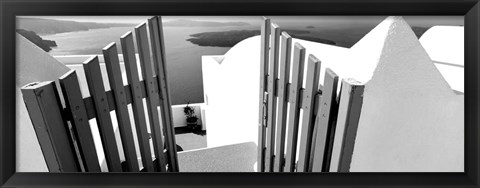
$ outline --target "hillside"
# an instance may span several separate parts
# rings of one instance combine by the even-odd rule
[[[34,32],[21,29],[17,29],[16,32],[21,35],[25,37],[25,38],[33,43],[45,51],[48,52],[51,50],[51,47],[56,47],[57,45],[55,41],[49,40],[45,40],[43,39]]]
[[[81,22],[58,20],[38,18],[24,18],[20,17],[16,19],[17,29],[22,29],[35,32],[39,35],[45,35],[61,33],[68,32],[81,31],[85,31],[91,29],[105,28],[116,27],[122,27],[135,26],[132,24],[104,23],[86,22]]]

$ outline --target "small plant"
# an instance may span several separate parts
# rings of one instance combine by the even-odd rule
[[[184,113],[186,116],[187,126],[194,131],[194,130],[198,129],[198,125],[197,122],[198,118],[195,114],[195,109],[189,106],[189,102],[190,103],[189,101],[186,106],[184,108]]]

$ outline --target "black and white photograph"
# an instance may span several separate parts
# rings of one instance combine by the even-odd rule
[[[17,15],[15,19],[15,160],[16,172],[253,172],[296,173],[307,172],[465,172],[465,145],[464,16],[399,15],[369,16],[309,16],[267,15],[237,16],[165,16],[161,15],[139,16],[52,15]]]

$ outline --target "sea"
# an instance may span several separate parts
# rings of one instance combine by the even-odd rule
[[[204,32],[259,29],[261,20],[260,17],[253,19],[248,19],[245,21],[251,24],[247,26],[198,27],[164,27],[164,35],[166,50],[167,71],[169,83],[172,105],[189,103],[201,103],[204,101],[203,96],[203,85],[201,59],[202,55],[223,55],[231,48],[227,47],[208,47],[195,45],[186,40],[193,34]],[[299,19],[295,17],[271,18],[283,28],[288,29],[294,29],[309,30],[314,34],[322,38],[334,41],[340,46],[349,47],[353,45],[386,17],[336,17],[321,19],[317,17],[311,17]],[[102,54],[102,48],[113,42],[117,43],[118,52],[121,53],[120,41],[119,40],[122,35],[130,31],[134,32],[134,27],[115,27],[73,32],[62,33],[50,35],[41,35],[42,39],[53,40],[58,44],[49,53],[53,56]],[[429,27],[433,25],[463,25],[463,17],[406,17],[407,22],[412,26]]]
[[[203,85],[201,59],[202,55],[224,55],[231,47],[208,47],[195,45],[186,40],[192,34],[204,32],[236,30],[241,29],[257,29],[257,27],[241,27],[227,26],[225,27],[165,27],[164,32],[166,60],[170,94],[171,94],[172,105],[191,103],[203,103]],[[94,29],[86,31],[70,32],[51,35],[40,36],[48,40],[53,40],[58,44],[49,53],[53,56],[78,55],[87,55],[102,54],[102,48],[114,41],[117,45],[117,51],[121,54],[120,37],[124,34],[135,29],[132,27],[111,27],[113,28]]]

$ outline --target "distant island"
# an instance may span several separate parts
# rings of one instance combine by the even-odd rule
[[[61,33],[79,31],[86,31],[91,29],[95,29],[115,27],[132,27],[135,25],[133,24],[107,23],[83,22],[69,21],[49,19],[37,18],[30,18],[18,17],[16,21],[16,29],[23,29],[28,31],[32,31],[40,35],[45,35]]]
[[[222,47],[232,47],[244,39],[258,35],[260,35],[260,30],[229,30],[231,31],[211,32],[206,32],[189,35],[192,37],[185,40],[188,41],[199,46]],[[332,45],[336,45],[344,47],[352,47],[344,44],[342,46],[342,40],[338,43],[333,40],[326,39],[318,36],[318,33],[316,34],[310,32],[310,29],[316,28],[310,25],[305,27],[305,28],[309,30],[302,30],[286,29],[282,31],[285,31],[293,37],[299,39],[315,42]],[[429,28],[425,27],[412,26],[412,30],[419,39]],[[354,41],[352,45],[355,43]]]
[[[260,30],[230,30],[232,31],[212,32],[206,32],[189,35],[194,38],[185,39],[194,44],[201,46],[224,47],[232,47],[241,41],[245,39],[253,36],[260,35]],[[291,35],[292,37],[300,39],[305,40],[327,44],[335,45],[336,43],[330,40],[320,38],[315,36],[308,35],[306,34],[310,34],[310,31],[300,30],[287,30],[283,30]]]
[[[17,29],[16,32],[24,37],[48,53],[51,49],[51,47],[56,47],[57,45],[55,41],[49,40],[45,40],[43,39],[33,31],[29,31],[21,29]]]
[[[177,19],[179,20],[175,20],[163,23],[163,26],[180,27],[213,27],[232,26],[248,26],[251,25],[245,22],[223,22],[203,21],[198,21],[183,19]]]

